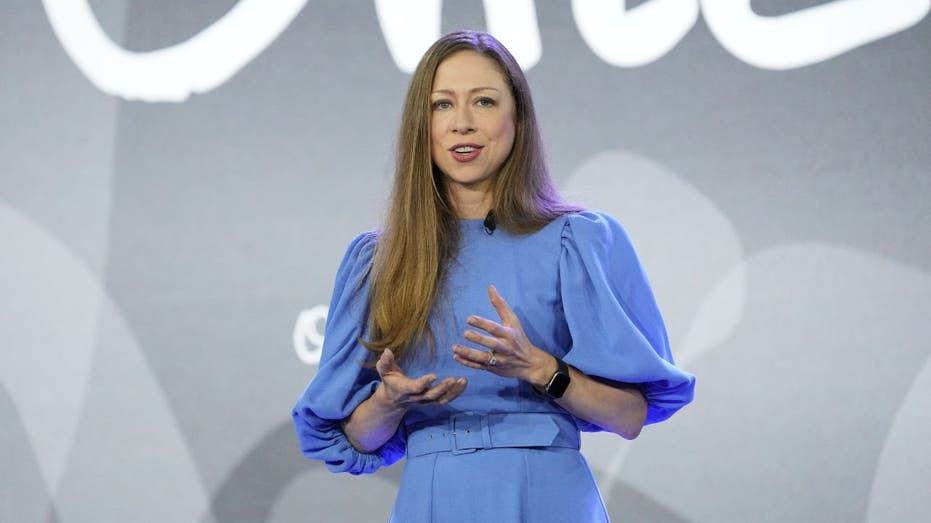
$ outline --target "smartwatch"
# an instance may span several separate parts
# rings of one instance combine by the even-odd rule
[[[570,377],[568,365],[564,361],[559,358],[554,356],[557,362],[558,367],[556,371],[549,380],[544,390],[544,394],[550,398],[555,399],[561,398],[564,394],[568,387],[570,382]]]

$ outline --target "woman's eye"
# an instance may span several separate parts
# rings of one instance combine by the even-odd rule
[[[478,105],[485,107],[490,107],[495,105],[495,100],[494,100],[490,98],[485,97],[481,98],[477,101]]]
[[[441,100],[433,103],[433,109],[447,109],[451,107],[451,103],[447,101],[443,100]]]

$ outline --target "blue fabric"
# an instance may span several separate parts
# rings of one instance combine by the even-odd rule
[[[375,247],[375,233],[364,233],[353,240],[340,264],[328,313],[323,351],[317,373],[294,408],[293,415],[302,452],[308,457],[324,461],[332,472],[370,473],[383,466],[391,465],[405,455],[404,437],[399,433],[376,453],[360,453],[354,449],[342,431],[340,424],[357,406],[374,392],[380,382],[377,372],[363,366],[371,353],[357,341],[364,334],[367,312],[367,272]]]
[[[465,342],[466,318],[473,314],[499,320],[487,296],[487,285],[494,284],[516,313],[530,340],[588,375],[639,385],[649,404],[647,424],[664,420],[693,399],[694,377],[674,366],[664,325],[645,275],[625,231],[611,216],[589,211],[564,216],[531,235],[516,236],[499,229],[491,235],[485,234],[481,220],[461,220],[461,243],[429,321],[436,340],[436,351],[422,350],[418,356],[401,364],[409,376],[416,377],[433,371],[440,376],[466,376],[470,383],[463,394],[448,405],[412,406],[392,440],[374,453],[358,453],[347,440],[339,424],[379,386],[377,373],[363,366],[370,353],[357,341],[364,333],[367,310],[367,276],[377,237],[372,233],[362,234],[352,242],[340,266],[326,326],[323,352],[317,374],[294,407],[294,421],[304,455],[324,461],[333,472],[369,473],[404,456],[406,428],[462,412],[543,412],[566,413],[557,405],[540,396],[525,382],[463,367],[452,359],[451,344]],[[493,448],[462,455],[443,452],[408,458],[393,516],[398,521],[608,521],[598,491],[581,454],[572,448]],[[580,430],[599,431],[600,426],[575,418]],[[500,496],[507,507],[489,501]],[[460,495],[468,487],[470,496]]]

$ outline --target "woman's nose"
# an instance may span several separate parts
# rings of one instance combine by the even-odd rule
[[[461,107],[456,110],[456,114],[454,124],[454,131],[463,134],[469,133],[475,131],[473,118],[470,110],[466,107]]]

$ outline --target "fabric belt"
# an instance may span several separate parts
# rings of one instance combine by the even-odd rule
[[[467,412],[433,420],[413,424],[407,427],[407,456],[414,457],[439,452],[451,452],[455,454],[465,454],[481,449],[509,447],[551,447],[580,448],[580,436],[578,427],[570,416],[556,413],[504,413],[478,414]]]

